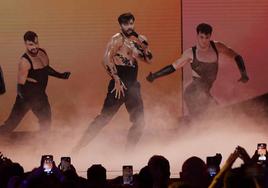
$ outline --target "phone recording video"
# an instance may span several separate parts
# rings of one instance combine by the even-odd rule
[[[213,177],[218,173],[220,169],[220,165],[222,158],[221,154],[218,154],[218,153],[214,156],[210,156],[206,158],[207,169],[210,176]]]
[[[51,155],[43,155],[41,160],[42,162],[42,166],[45,173],[50,174],[52,173],[53,163],[53,156]]]
[[[257,149],[258,157],[258,161],[262,162],[260,161],[266,161],[267,148],[265,147],[267,146],[266,143],[260,143],[258,144],[257,145]]]
[[[71,169],[71,158],[69,157],[61,157],[61,161],[59,166],[60,170],[64,172]]]
[[[129,165],[127,166],[123,166],[123,184],[126,185],[132,185],[133,183],[133,166]]]

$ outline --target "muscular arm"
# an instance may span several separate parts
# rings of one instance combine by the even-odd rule
[[[26,59],[22,58],[21,58],[19,62],[18,70],[17,85],[17,93],[19,97],[23,99],[24,97],[24,85],[27,79],[28,73],[30,68],[30,64],[28,63]]]
[[[150,72],[146,79],[151,82],[152,82],[157,78],[167,75],[168,75],[174,72],[178,69],[182,67],[187,63],[190,63],[192,59],[192,53],[191,49],[187,49],[182,55],[182,56],[173,63],[165,67],[154,73],[152,73]]]
[[[120,79],[118,75],[117,74],[117,70],[115,65],[114,58],[116,56],[117,52],[119,49],[123,44],[123,37],[119,34],[115,34],[117,35],[113,36],[109,43],[108,43],[106,51],[104,56],[103,63],[104,67],[109,75],[116,81],[119,81]]]
[[[21,58],[19,62],[18,71],[17,83],[20,84],[24,85],[26,81],[28,74],[29,68],[30,70],[30,65],[27,61],[26,59],[22,58]]]
[[[121,81],[119,76],[118,76],[116,67],[114,59],[118,51],[123,44],[123,40],[122,35],[118,34],[114,35],[111,40],[108,44],[104,57],[103,64],[108,74],[115,80],[115,84],[113,89],[111,92],[112,94],[115,90],[115,98],[120,99],[122,93],[123,97],[124,95],[124,89],[127,89],[123,82]]]
[[[236,63],[239,69],[241,75],[241,79],[240,77],[239,81],[246,82],[249,80],[244,62],[244,61],[241,55],[240,55],[232,49],[228,47],[222,43],[218,42],[215,42],[216,46],[217,50],[218,48],[219,53],[221,53],[235,60]]]
[[[176,70],[183,67],[186,64],[191,62],[193,58],[192,49],[190,48],[186,50],[185,50],[180,58],[176,60],[176,61],[172,63],[172,65]]]

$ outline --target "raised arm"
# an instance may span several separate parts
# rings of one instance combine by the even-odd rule
[[[223,179],[227,171],[231,169],[233,164],[237,158],[238,158],[239,154],[237,150],[236,150],[232,153],[231,153],[223,166],[219,172],[213,179],[213,180],[208,188],[217,188],[220,182],[224,180]]]
[[[118,51],[123,44],[123,38],[121,34],[119,33],[115,35],[114,35],[108,44],[107,47],[104,57],[103,62],[104,68],[105,68],[107,73],[114,79],[115,83],[114,89],[110,92],[116,92],[114,97],[120,99],[122,93],[123,97],[124,95],[124,89],[127,89],[123,82],[121,80],[117,73],[117,71],[115,61],[114,59]]]
[[[248,81],[249,80],[246,69],[244,61],[241,55],[240,55],[232,49],[228,47],[224,44],[220,42],[215,42],[216,46],[217,50],[218,48],[219,53],[221,53],[235,60],[236,63],[239,69],[241,76],[241,78],[237,81],[240,81],[244,83]]]
[[[149,82],[153,82],[155,79],[163,76],[168,75],[174,72],[178,69],[182,67],[186,64],[191,62],[192,58],[192,50],[190,49],[188,49],[184,51],[181,57],[171,64],[166,66],[158,71],[154,73],[150,72],[148,76],[146,78]]]
[[[139,59],[148,63],[152,63],[152,59],[153,57],[152,53],[149,48],[149,46],[148,39],[143,35],[141,35],[137,34],[134,30],[132,33],[133,37],[134,36],[139,40],[140,44],[136,43],[138,42],[133,41],[134,46],[135,50],[135,52],[133,53],[138,54],[135,56]]]

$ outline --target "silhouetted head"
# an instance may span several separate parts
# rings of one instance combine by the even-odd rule
[[[197,157],[193,156],[194,157],[191,157],[184,162],[182,166],[182,170],[180,173],[181,180],[189,184],[199,187],[205,187],[208,185],[209,181],[209,176],[205,162],[201,159]]]
[[[149,167],[148,166],[144,166],[146,167],[143,167],[140,171],[138,175],[139,188],[151,188],[153,186],[153,182],[152,177],[150,173]]]
[[[89,169],[88,167],[87,174],[87,178],[88,182],[92,183],[93,184],[102,184],[106,183],[106,170],[103,166],[99,164],[94,164],[96,165],[92,165]]]
[[[161,185],[160,187],[166,187],[168,184],[169,179],[170,175],[170,168],[169,161],[164,157],[159,155],[155,155],[151,157],[148,163],[149,171],[152,177],[154,184]]]

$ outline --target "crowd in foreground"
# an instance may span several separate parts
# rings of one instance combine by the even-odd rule
[[[60,163],[57,167],[51,155],[45,155],[41,157],[40,165],[29,172],[25,172],[21,165],[4,156],[0,152],[0,188],[119,188],[123,187],[130,188],[264,188],[268,187],[268,165],[266,144],[261,143],[251,158],[246,150],[239,146],[230,154],[224,164],[221,164],[222,157],[219,153],[212,157],[208,157],[206,162],[195,156],[191,157],[184,162],[180,171],[180,177],[170,179],[170,165],[168,160],[163,156],[155,155],[150,158],[146,166],[141,169],[138,174],[133,174],[132,166],[123,166],[123,175],[112,179],[107,179],[105,167],[99,164],[93,165],[87,169],[87,178],[80,177],[77,173],[75,168],[71,163],[70,157],[62,157]],[[239,157],[243,162],[240,167],[232,168],[233,164]]]

